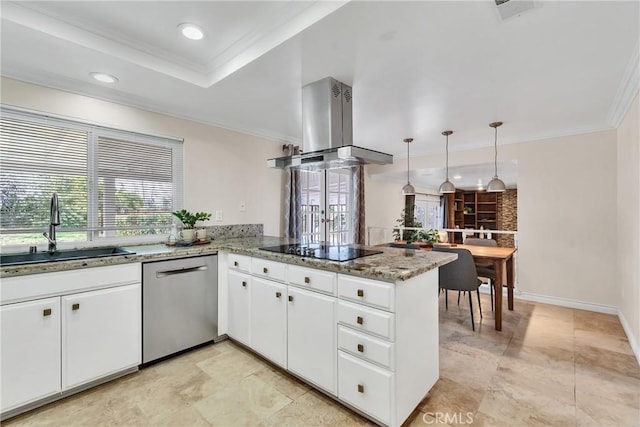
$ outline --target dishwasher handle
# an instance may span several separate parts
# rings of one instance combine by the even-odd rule
[[[178,269],[161,271],[156,272],[156,278],[161,278],[179,274],[188,273],[198,271],[204,271],[208,270],[208,265],[203,265],[194,267]]]

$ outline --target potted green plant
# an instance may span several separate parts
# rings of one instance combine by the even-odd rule
[[[407,216],[404,208],[401,214],[401,218],[397,219],[396,221],[400,227],[414,227],[418,228],[423,226],[414,216]],[[411,243],[416,240],[414,237],[416,232],[412,230],[403,230],[401,237],[400,228],[394,228],[393,231],[394,240],[404,240],[408,243]]]
[[[439,235],[438,231],[434,229],[428,230],[419,230],[415,232],[413,237],[415,241],[421,240],[433,246],[433,243],[437,243],[439,239]]]
[[[195,236],[195,225],[197,221],[203,221],[208,220],[212,217],[210,213],[202,212],[191,213],[185,209],[180,209],[182,210],[172,212],[172,214],[179,219],[182,223],[184,227],[179,236],[182,240],[189,241],[194,240]]]

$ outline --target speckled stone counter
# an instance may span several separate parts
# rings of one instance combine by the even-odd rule
[[[124,246],[123,248],[136,254],[89,259],[74,260],[3,267],[0,271],[0,277],[7,277],[50,272],[112,265],[135,262],[144,262],[175,258],[212,254],[221,251],[225,251],[292,264],[390,282],[404,281],[455,260],[457,255],[438,252],[378,247],[370,249],[382,250],[382,253],[344,262],[330,261],[264,251],[258,248],[289,243],[286,239],[275,237],[264,236],[218,240],[214,240],[209,244],[186,247],[169,247],[162,244],[134,246]]]

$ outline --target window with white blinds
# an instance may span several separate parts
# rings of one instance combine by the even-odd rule
[[[43,242],[42,232],[47,229],[50,219],[50,200],[53,192],[58,193],[61,221],[57,235],[58,241],[90,241],[102,239],[130,239],[135,236],[169,233],[172,222],[171,211],[182,208],[182,142],[178,140],[144,135],[14,110],[2,107],[0,120],[0,245],[31,245]]]

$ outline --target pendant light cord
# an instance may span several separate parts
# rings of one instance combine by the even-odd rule
[[[407,141],[407,183],[410,184],[409,175],[410,177],[409,170],[410,170],[409,167],[409,147],[410,141]]]
[[[497,177],[497,126],[493,129],[495,129],[494,148],[494,170],[495,172],[494,177],[498,178]]]
[[[448,135],[446,135],[446,181],[449,181],[449,177],[448,172],[449,169],[448,164]]]

